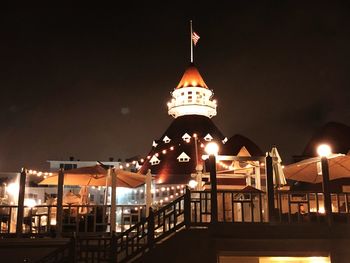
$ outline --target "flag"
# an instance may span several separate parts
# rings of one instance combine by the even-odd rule
[[[200,37],[197,33],[193,32],[192,35],[192,39],[195,46],[196,46],[197,43],[200,38]]]

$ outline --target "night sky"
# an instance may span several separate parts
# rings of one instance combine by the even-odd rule
[[[350,125],[350,7],[334,0],[322,5],[319,1],[246,1],[228,1],[230,5],[212,1],[210,4],[175,1],[171,4],[151,4],[143,5],[130,1],[130,6],[107,7],[85,6],[26,8],[3,6],[0,10],[0,84],[1,92],[0,115],[0,171],[16,171],[22,166],[32,169],[46,169],[48,159],[68,159],[70,155],[81,160],[106,160],[110,157],[121,158],[147,154],[151,147],[152,140],[157,139],[171,123],[172,117],[168,116],[166,104],[189,62],[189,20],[194,19],[194,30],[201,36],[195,54],[195,62],[208,86],[214,90],[218,105],[218,114],[213,120],[226,137],[230,137],[239,132],[256,142],[264,152],[276,144],[284,160],[288,161],[292,155],[300,154],[314,131],[329,121],[337,121]]]

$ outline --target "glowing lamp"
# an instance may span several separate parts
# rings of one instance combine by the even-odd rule
[[[190,180],[188,184],[190,188],[194,189],[197,185],[198,184],[197,181],[193,180]]]
[[[330,155],[332,153],[331,148],[329,145],[325,144],[322,144],[317,147],[317,152],[320,157],[326,157]]]
[[[19,191],[19,187],[18,183],[12,183],[8,184],[8,185],[6,189],[7,193],[13,196],[17,196]]]
[[[211,142],[207,144],[205,148],[205,152],[209,155],[218,155],[219,148],[218,144],[214,142]]]
[[[29,199],[25,199],[24,202],[24,206],[26,206],[30,208],[32,208],[36,206],[36,201],[34,199],[28,198]]]

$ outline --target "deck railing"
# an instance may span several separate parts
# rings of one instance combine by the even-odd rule
[[[189,204],[190,191],[186,193],[186,194],[178,198],[156,211],[150,210],[150,216],[130,228],[121,234],[116,233],[116,256],[118,262],[126,262],[132,258],[147,251],[149,249],[153,247],[155,243],[173,233],[177,230],[184,226],[187,220],[185,215],[185,211],[190,208],[185,204]]]
[[[63,205],[62,230],[63,234],[70,234],[74,232],[79,233],[89,233],[109,232],[110,226],[110,205]],[[31,207],[25,206],[22,227],[24,235],[54,235],[56,232],[56,216],[57,206],[47,205],[36,205],[38,206]],[[118,232],[122,232],[141,220],[145,215],[145,205],[116,205],[116,229]],[[0,205],[0,235],[12,235],[16,233],[17,215],[17,211],[18,207],[13,205]]]
[[[276,220],[282,223],[309,223],[326,222],[325,215],[324,193],[320,192],[298,191],[275,191],[275,216]],[[350,193],[331,193],[332,216],[331,216],[334,222],[342,223],[346,223],[350,222]]]
[[[269,221],[267,205],[267,195],[263,192],[247,192],[236,190],[218,190],[217,194],[218,212],[218,222],[233,223],[265,223]],[[296,223],[325,222],[324,194],[320,192],[275,191],[274,200],[274,221],[282,223]],[[186,207],[183,196],[157,210],[154,220],[155,239],[161,236],[180,221],[186,218],[191,225],[206,225],[211,222],[211,199],[210,190],[204,191],[189,191],[188,213],[184,212]],[[63,205],[62,232],[65,236],[74,233],[104,233],[110,231],[110,223],[109,219],[110,205]],[[24,207],[24,216],[22,224],[24,235],[54,235],[56,231],[56,206],[40,205],[33,207]],[[116,205],[116,232],[123,232],[134,225],[142,221],[146,214],[145,206],[135,205]],[[350,223],[350,193],[331,193],[332,217],[335,222]],[[0,236],[15,235],[18,206],[12,205],[0,205]],[[134,229],[131,231],[142,231]]]
[[[140,206],[117,206],[117,223],[124,223],[124,230],[120,229],[119,233],[108,233],[109,221],[105,215],[109,213],[111,206],[94,206],[88,205],[72,206],[64,206],[63,228],[71,233],[83,233],[74,239],[75,255],[78,260],[87,260],[94,259],[111,260],[119,262],[126,262],[141,255],[154,247],[156,243],[184,227],[188,228],[202,226],[208,226],[211,222],[211,191],[191,191],[187,190],[185,194],[157,210],[150,209],[149,217],[144,217],[145,207],[140,210]],[[269,223],[269,219],[273,218],[274,223],[288,224],[299,223],[327,223],[324,211],[324,194],[319,192],[275,191],[273,217],[268,215],[266,193],[257,191],[217,190],[218,223],[241,223],[256,224]],[[55,206],[38,206],[33,208],[25,207],[24,233],[49,234],[50,228],[56,226],[52,220],[56,219]],[[350,223],[350,193],[331,193],[332,213],[333,221],[339,223]],[[15,218],[17,206],[1,206],[2,212],[0,216],[2,229],[2,234],[12,233],[16,228],[9,223],[11,218]],[[50,256],[59,258],[68,254],[66,247],[64,253],[60,250]]]
[[[266,209],[266,194],[262,192],[244,192],[237,190],[217,190],[218,216],[218,222],[229,222],[233,223],[237,222],[250,223],[256,223],[267,222]],[[211,223],[211,199],[210,190],[205,191],[191,191],[191,223],[195,225],[206,224]]]

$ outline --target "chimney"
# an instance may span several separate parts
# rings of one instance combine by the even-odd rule
[[[109,161],[112,162],[114,161],[114,158],[113,157],[109,157]]]
[[[74,161],[74,157],[72,156],[70,156],[69,159],[69,161]]]

